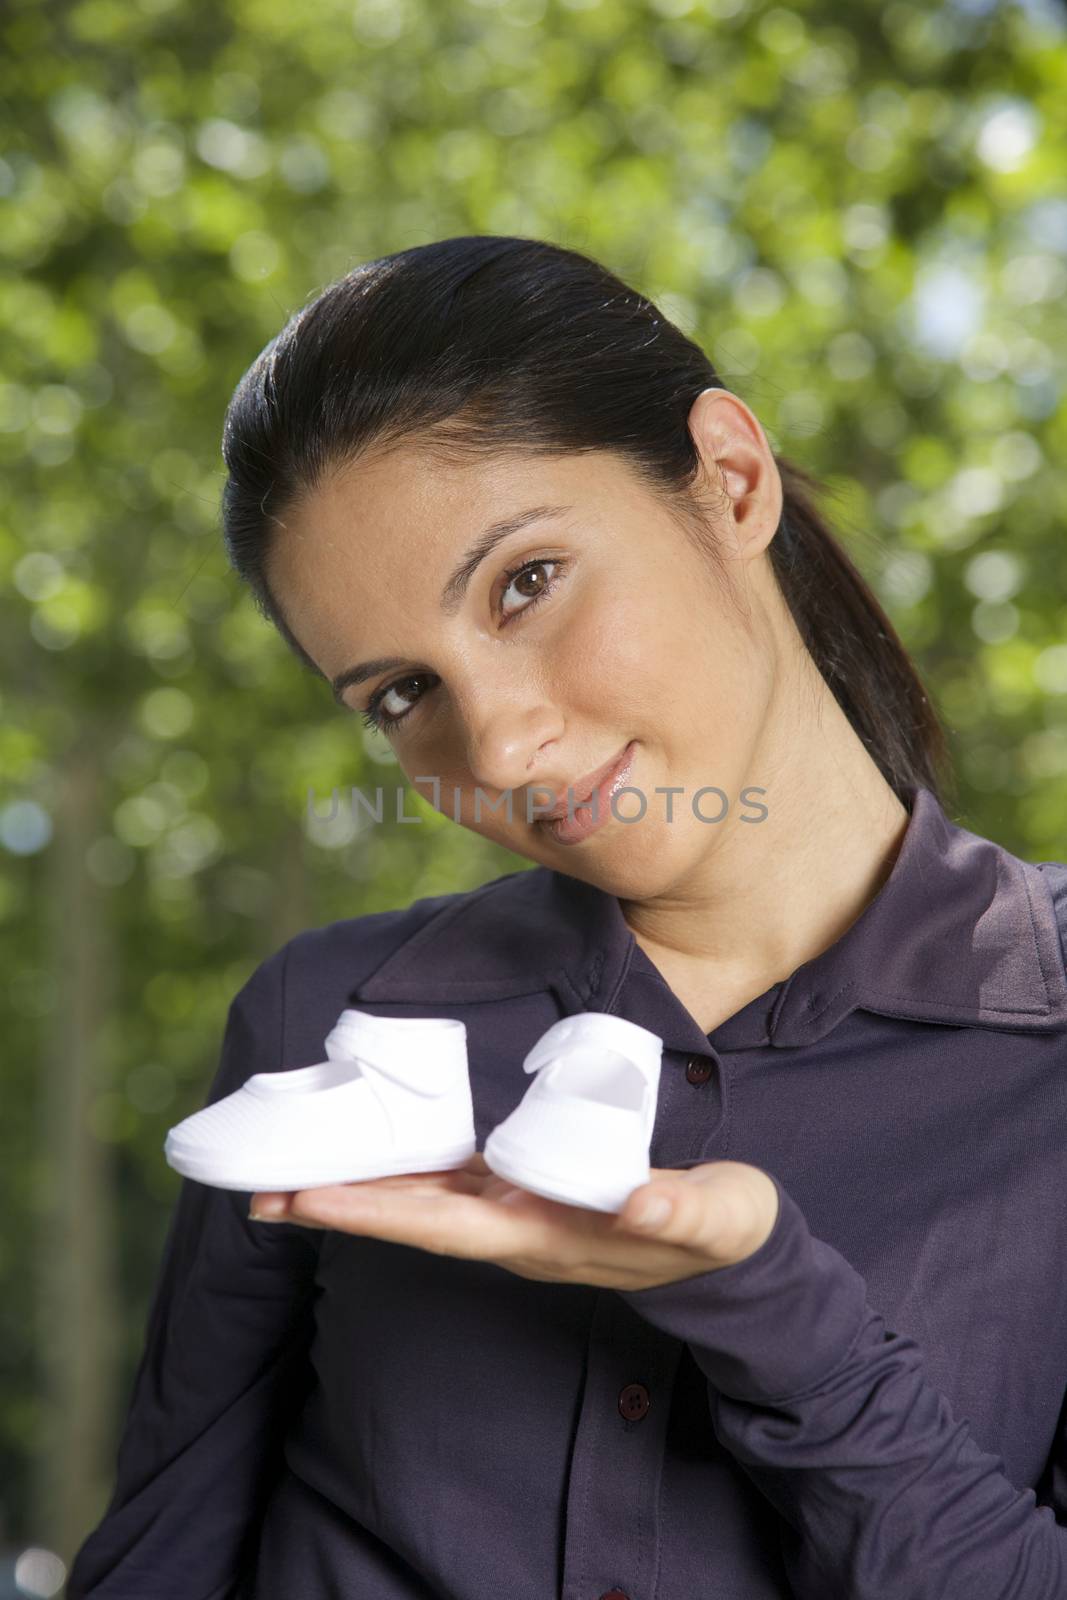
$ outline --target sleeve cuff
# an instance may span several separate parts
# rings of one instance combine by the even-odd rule
[[[658,1286],[616,1292],[655,1327],[689,1344],[697,1363],[720,1392],[737,1400],[764,1404],[792,1399],[820,1386],[849,1353],[866,1321],[866,1282],[834,1248],[811,1234],[802,1211],[773,1174],[768,1173],[778,1192],[779,1208],[775,1224],[765,1242],[744,1261]]]

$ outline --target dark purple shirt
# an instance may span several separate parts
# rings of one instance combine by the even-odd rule
[[[113,1502],[74,1560],[67,1600],[674,1600],[1063,1600],[1067,1585],[1067,864],[1031,864],[949,821],[931,792],[920,787],[892,875],[844,936],[706,1036],[634,940],[614,896],[543,866],[508,874],[476,889],[303,932],[260,966],[232,1003],[210,1104],[255,1073],[313,1064],[340,1009],[457,1017],[466,1022],[478,1148],[530,1087],[521,1060],[551,1022],[584,1010],[612,1012],[659,1033],[665,1044],[650,1164],[673,1169],[729,1157],[764,1168],[779,1187],[779,1217],[766,1243],[743,1263],[636,1292],[529,1280],[502,1268],[354,1235],[247,1221],[248,1195],[181,1182],[121,1444]]]

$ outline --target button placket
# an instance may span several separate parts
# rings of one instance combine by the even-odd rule
[[[658,1497],[673,1385],[684,1344],[660,1336],[616,1295],[602,1290],[590,1325],[586,1372],[568,1483],[563,1578],[560,1600],[598,1600],[602,1594],[643,1595],[652,1593],[659,1557]]]
[[[705,1054],[692,1046],[664,1052],[656,1122],[650,1147],[650,1166],[665,1169],[679,1169],[717,1158],[729,1143],[728,1072],[722,1059],[710,1042]]]
[[[642,1420],[649,1410],[652,1401],[646,1385],[634,1382],[625,1386],[619,1395],[618,1406],[619,1412],[627,1422],[636,1422]]]

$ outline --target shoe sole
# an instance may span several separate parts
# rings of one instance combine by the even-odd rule
[[[350,1167],[331,1173],[320,1168],[314,1172],[307,1168],[290,1168],[283,1173],[278,1167],[258,1174],[246,1173],[237,1181],[230,1171],[221,1172],[213,1164],[166,1152],[167,1163],[182,1175],[209,1186],[240,1192],[295,1192],[301,1189],[366,1181],[380,1177],[425,1171],[453,1170],[464,1165],[476,1152],[476,1139],[472,1137],[461,1145],[424,1153],[414,1152],[374,1163],[371,1168],[364,1164],[357,1172]]]
[[[551,1173],[532,1165],[512,1147],[496,1139],[490,1134],[483,1151],[483,1158],[496,1175],[550,1199],[591,1209],[615,1212],[621,1210],[628,1195],[619,1201],[616,1193],[609,1197],[604,1190],[594,1190],[570,1183],[557,1173]]]

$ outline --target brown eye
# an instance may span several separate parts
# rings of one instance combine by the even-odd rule
[[[438,679],[435,674],[421,673],[409,675],[376,692],[362,716],[364,723],[373,730],[389,733],[405,721]],[[524,603],[503,614],[504,624],[530,611],[553,591],[560,580],[559,574],[566,564],[563,560],[546,558],[528,562],[519,568],[504,573],[509,582],[505,590],[524,585],[519,597]],[[388,696],[396,696],[400,703],[397,709],[385,703]],[[544,578],[545,568],[554,569],[552,578]],[[408,698],[413,685],[415,689],[414,698]]]
[[[545,579],[544,574],[546,567],[557,568],[561,566],[561,562],[549,560],[541,560],[528,563],[524,566],[507,574],[509,582],[502,598],[502,602],[509,589],[519,589],[519,598],[529,603],[505,612],[505,620],[509,620],[513,616],[528,609],[546,595],[554,586],[555,579]]]
[[[421,697],[430,674],[417,674],[397,681],[375,694],[362,717],[367,726],[378,731],[387,731],[404,720]],[[386,698],[393,695],[400,697],[401,709],[396,711],[385,705]],[[409,690],[413,685],[418,688],[413,701],[406,698],[403,690]]]
[[[543,575],[543,567],[536,567],[525,570],[515,579],[516,587],[532,582],[532,588],[523,588],[522,592],[527,595],[538,594],[546,584]]]
[[[410,710],[411,706],[420,696],[425,680],[424,676],[412,676],[390,686],[383,694],[377,703],[379,709],[384,710],[385,721],[398,720]],[[399,703],[391,706],[387,704],[389,696],[396,696]],[[409,698],[414,687],[413,698]]]

